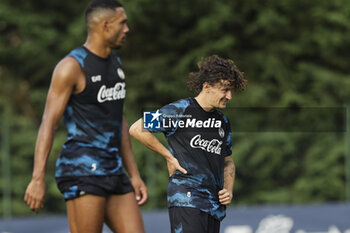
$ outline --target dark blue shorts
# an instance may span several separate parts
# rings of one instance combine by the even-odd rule
[[[187,207],[169,207],[169,216],[171,229],[171,233],[220,233],[220,221],[215,218],[207,213],[195,208]]]
[[[68,177],[56,178],[56,181],[58,188],[63,195],[65,200],[71,200],[86,194],[91,194],[99,196],[107,197],[114,194],[123,194],[128,193],[134,191],[129,179],[129,178],[125,173],[120,175],[106,176],[96,176],[74,177]]]

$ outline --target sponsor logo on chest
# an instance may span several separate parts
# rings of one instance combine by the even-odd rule
[[[216,154],[221,155],[221,146],[223,143],[223,142],[217,139],[208,140],[201,138],[203,137],[199,134],[196,134],[190,141],[190,146],[193,148],[199,148],[207,152]]]
[[[109,87],[109,89],[106,85],[102,85],[99,90],[97,96],[97,98],[98,102],[102,103],[108,101],[113,101],[123,99],[125,98],[126,94],[125,82],[117,82],[113,87]]]

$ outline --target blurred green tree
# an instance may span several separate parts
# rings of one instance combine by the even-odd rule
[[[213,53],[233,59],[249,80],[246,92],[235,95],[225,112],[235,124],[248,120],[250,129],[259,129],[267,120],[259,115],[232,115],[240,107],[269,107],[305,109],[313,107],[343,107],[350,97],[350,85],[348,60],[350,31],[350,2],[343,0],[326,1],[274,0],[261,1],[257,0],[235,1],[180,0],[176,1],[164,0],[136,0],[123,2],[129,18],[130,33],[128,43],[119,52],[126,70],[128,89],[125,112],[130,124],[140,117],[143,109],[154,110],[167,103],[192,95],[185,89],[188,73],[196,69],[196,61]],[[83,13],[88,1],[63,2],[58,0],[46,1],[21,0],[17,1],[1,0],[0,6],[0,92],[1,104],[12,108],[10,148],[11,157],[13,209],[13,214],[30,214],[22,200],[25,188],[30,178],[35,140],[52,71],[57,62],[72,49],[83,44],[86,36]],[[233,154],[237,169],[237,178],[235,190],[237,204],[271,203],[297,203],[345,200],[344,131],[317,132],[291,132],[278,125],[280,130],[276,133],[267,130],[248,132],[233,132]],[[150,201],[144,208],[166,208],[167,170],[165,160],[133,140],[134,149],[140,171],[149,187]],[[65,131],[63,126],[58,130],[48,166],[46,212],[63,212],[64,202],[57,189],[53,178],[55,161],[65,138]],[[306,116],[302,120],[303,124],[313,123],[316,129],[332,119]],[[276,122],[283,122],[280,118],[288,120],[288,116],[281,116]],[[240,120],[240,116],[250,118]]]

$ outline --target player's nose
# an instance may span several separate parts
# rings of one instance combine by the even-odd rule
[[[232,98],[232,91],[230,90],[226,92],[225,98],[229,100],[233,99]]]

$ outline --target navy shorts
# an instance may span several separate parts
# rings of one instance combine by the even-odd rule
[[[123,194],[128,193],[134,191],[129,179],[129,178],[125,173],[120,175],[102,176],[96,176],[74,177],[68,177],[56,178],[56,181],[58,188],[63,195],[65,200],[71,200],[86,194],[91,194],[99,196],[107,197],[114,194]]]
[[[169,207],[169,216],[171,229],[171,233],[220,233],[220,221],[215,218],[207,213],[195,208],[187,207]]]

